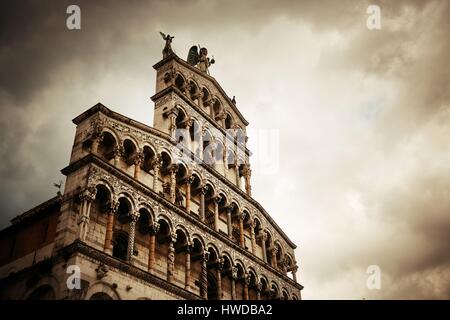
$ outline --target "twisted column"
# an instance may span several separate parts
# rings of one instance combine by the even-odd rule
[[[139,213],[135,213],[131,215],[131,220],[129,224],[129,234],[127,252],[127,261],[131,262],[134,250],[135,230],[136,222],[138,221],[139,217]]]
[[[208,251],[204,251],[201,258],[201,270],[200,289],[200,294],[202,297],[203,298],[207,299],[207,264],[209,257],[209,253]]]
[[[173,279],[174,270],[175,256],[175,250],[174,245],[176,241],[177,237],[177,233],[172,233],[169,240],[168,254],[167,259],[167,281],[172,283]]]

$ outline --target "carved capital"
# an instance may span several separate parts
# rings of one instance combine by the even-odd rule
[[[202,254],[202,262],[205,263],[209,260],[210,254],[210,252],[208,251],[204,251]]]
[[[118,210],[119,206],[119,202],[116,200],[112,200],[109,204],[109,213],[112,214],[116,214]]]
[[[79,194],[80,201],[81,200],[92,201],[94,201],[97,193],[97,188],[94,186],[89,186]]]
[[[234,266],[231,269],[231,276],[233,280],[237,280],[238,276],[238,268]]]
[[[160,225],[158,222],[154,222],[149,225],[149,233],[152,235],[157,235],[155,234],[159,231]]]

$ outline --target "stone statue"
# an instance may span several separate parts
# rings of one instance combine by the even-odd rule
[[[173,41],[174,36],[166,35],[162,32],[160,32],[161,35],[164,40],[166,41],[165,46],[162,52],[163,54],[163,58],[167,58],[169,55],[173,54],[173,51],[171,47],[172,39]]]
[[[207,57],[208,53],[207,49],[203,47],[203,48],[200,49],[200,53],[197,49],[201,47],[199,46],[192,46],[189,51],[187,62],[192,65],[197,67],[198,68],[203,72],[209,74],[209,68],[212,64],[216,63],[215,62],[214,58],[210,59],[211,58]]]

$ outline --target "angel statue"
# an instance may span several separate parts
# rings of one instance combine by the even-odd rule
[[[163,39],[164,40],[166,41],[165,46],[162,52],[163,54],[163,58],[167,58],[169,55],[173,54],[173,51],[171,47],[172,39],[173,41],[174,36],[166,35],[162,32],[160,32],[161,35]]]
[[[194,66],[197,66],[201,71],[206,73],[209,74],[209,69],[210,65],[214,64],[215,62],[214,58],[210,59],[211,58],[207,57],[208,53],[207,49],[203,47],[200,50],[200,52],[198,52],[198,48],[200,48],[200,44],[199,46],[193,46],[190,48],[187,60],[188,63]]]

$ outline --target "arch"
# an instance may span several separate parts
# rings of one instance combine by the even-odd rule
[[[139,214],[139,218],[137,224],[137,229],[140,233],[144,235],[148,233],[149,233],[151,224],[154,220],[153,213],[151,209],[147,205],[143,206],[138,210]]]
[[[228,260],[230,264],[230,266],[234,266],[234,262],[232,257],[227,251],[223,251],[225,252],[222,252],[222,258],[224,259],[224,263],[225,265],[225,261]]]
[[[114,232],[113,239],[113,254],[112,252],[113,257],[117,258],[121,260],[125,260],[127,259],[128,241],[129,237],[128,233],[122,230],[118,230]]]
[[[233,116],[228,112],[226,112],[225,123],[225,129],[230,130],[228,129],[232,129],[234,122]]]
[[[173,232],[173,226],[172,222],[169,217],[168,217],[164,214],[160,214],[157,216],[157,220],[159,224],[160,222],[160,230],[161,228],[161,224],[162,222],[166,224],[167,224],[169,234]]]
[[[97,300],[91,298],[97,294],[102,293],[108,296],[113,300],[121,300],[121,298],[116,289],[115,289],[109,284],[103,281],[100,281],[93,283],[89,288],[86,294],[86,300]]]
[[[214,243],[210,242],[209,242],[206,247],[208,251],[212,250],[214,253],[217,259],[221,257],[220,252],[216,245]],[[210,258],[211,260],[211,255]]]
[[[206,247],[204,239],[199,235],[197,234],[193,234],[191,238],[193,244],[197,241],[198,241],[200,245],[201,243],[201,247],[204,251]]]
[[[176,87],[183,92],[184,92],[184,88],[186,84],[186,79],[181,73],[177,72],[175,76],[175,80],[174,82]]]
[[[187,243],[191,243],[191,239],[190,235],[188,231],[184,225],[178,224],[175,228],[175,232],[178,233],[179,231],[183,233],[186,238]]]
[[[281,298],[284,300],[290,300],[290,297],[288,292],[286,288],[283,287],[281,290]]]
[[[128,222],[131,217],[131,215],[134,211],[134,202],[132,198],[126,193],[125,192],[121,192],[118,196],[118,203],[119,203],[117,211],[118,221],[123,224]]]

